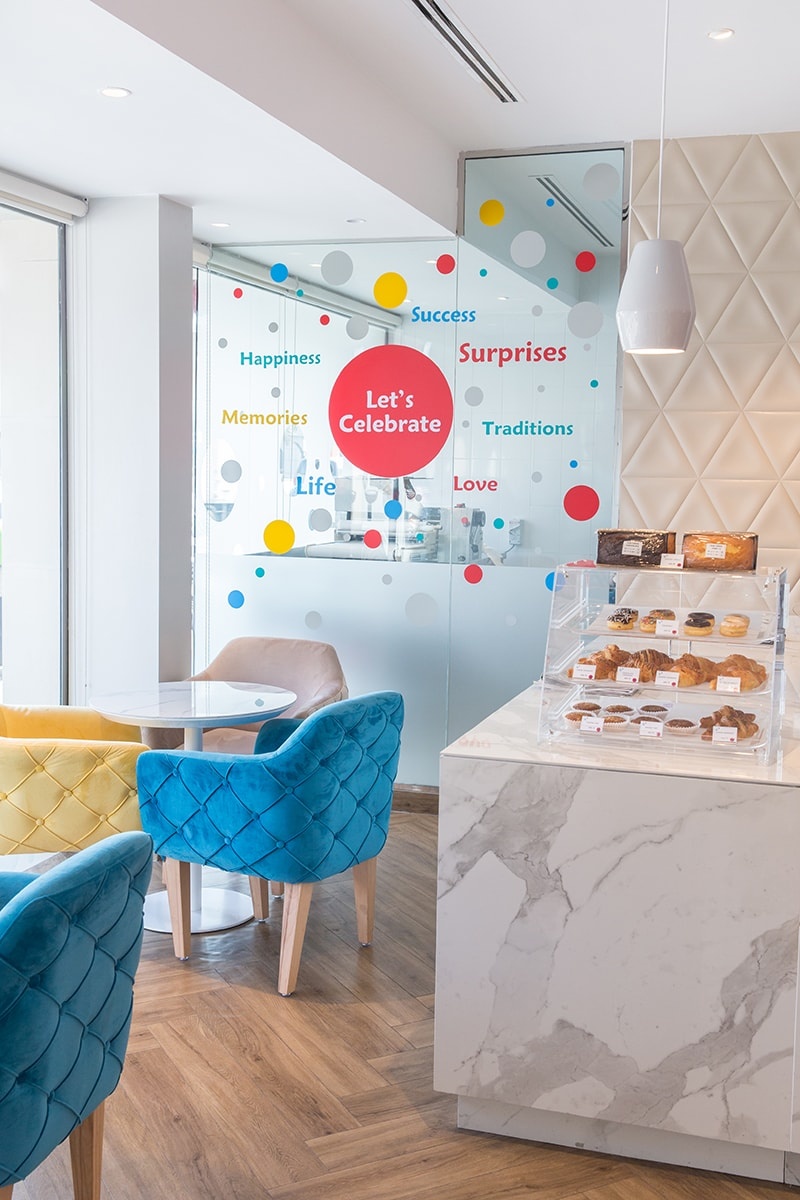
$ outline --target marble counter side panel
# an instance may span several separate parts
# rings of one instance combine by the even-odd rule
[[[534,765],[449,756],[442,759],[437,977],[436,1088],[546,1110],[779,1149],[790,1145],[800,873],[800,797],[795,789],[773,785],[670,777],[552,765]]]

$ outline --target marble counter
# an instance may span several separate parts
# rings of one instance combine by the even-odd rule
[[[435,1087],[458,1095],[461,1126],[779,1180],[796,1181],[800,1134],[795,1099],[800,1093],[795,1065],[798,933],[800,926],[800,754],[790,705],[781,757],[769,765],[726,754],[634,754],[607,745],[579,747],[537,742],[539,691],[534,687],[447,748],[441,759]]]

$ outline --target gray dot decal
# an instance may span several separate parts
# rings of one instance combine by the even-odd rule
[[[219,338],[218,341],[218,347],[225,349],[228,345],[228,340],[225,338]]]
[[[269,331],[273,333],[277,332],[279,327],[276,322],[271,322],[268,327]]]
[[[310,629],[318,629],[322,623],[322,618],[320,613],[312,610],[306,613],[305,620],[305,625]]]
[[[584,301],[573,306],[567,317],[567,326],[571,333],[578,337],[584,338],[593,336],[598,333],[604,323],[604,314],[598,305],[592,302]]]
[[[542,481],[543,477],[542,473],[539,471],[534,471],[531,476],[533,483],[539,483]]]
[[[545,256],[546,250],[546,244],[544,238],[537,232],[528,230],[517,234],[511,242],[510,253],[513,262],[517,265],[524,268],[530,268],[539,264]]]
[[[619,170],[609,163],[597,163],[588,169],[584,175],[583,184],[584,189],[588,196],[595,200],[602,201],[615,197],[620,187],[620,179]]]
[[[241,478],[242,472],[241,464],[237,461],[232,459],[223,463],[220,470],[220,473],[224,481],[231,483],[237,482]]]
[[[328,530],[332,524],[332,516],[326,509],[315,509],[310,513],[309,520],[309,525],[310,529],[320,532]]]
[[[324,281],[331,286],[338,286],[348,282],[353,272],[353,262],[349,255],[343,251],[338,250],[328,253],[323,259],[321,265],[321,271]]]
[[[416,593],[407,600],[405,610],[408,621],[413,625],[426,626],[435,623],[438,616],[439,608],[436,600],[431,595],[424,593]]]
[[[271,390],[271,395],[274,399],[280,397],[281,393],[281,389],[278,387],[273,387]]]
[[[479,387],[475,386],[471,386],[466,389],[464,396],[466,404],[473,407],[478,406],[483,402],[484,396],[483,390]]]
[[[359,316],[353,316],[348,319],[345,327],[347,335],[354,340],[361,340],[366,336],[369,330],[369,324],[366,318]]]
[[[393,581],[393,577],[387,573],[382,576],[382,583],[385,585],[391,585]]]
[[[543,307],[540,305],[534,305],[531,310],[533,315],[536,317],[541,316],[543,312]]]

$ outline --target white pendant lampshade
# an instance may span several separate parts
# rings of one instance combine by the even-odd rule
[[[622,351],[636,354],[677,353],[686,350],[694,323],[696,312],[691,283],[683,247],[679,241],[657,238],[638,242],[633,250],[620,292],[617,309],[617,323]]]

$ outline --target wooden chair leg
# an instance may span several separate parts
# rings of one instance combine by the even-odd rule
[[[278,982],[278,993],[284,996],[290,995],[295,989],[310,904],[314,883],[285,884],[284,904]]]
[[[0,1200],[12,1200],[13,1184],[0,1188]]]
[[[163,874],[167,892],[175,956],[180,959],[188,959],[190,952],[191,899],[190,894],[190,863],[167,858],[163,865]]]
[[[255,919],[260,922],[269,918],[269,881],[258,876],[250,875],[249,882]]]
[[[284,882],[272,880],[271,885],[271,889],[272,895],[276,897],[283,896],[284,892]]]
[[[363,947],[372,943],[374,929],[374,916],[376,885],[376,876],[377,856],[353,866],[353,878],[356,912],[358,941]]]
[[[74,1129],[69,1138],[74,1194],[75,1200],[100,1200],[104,1117],[104,1103],[101,1103],[81,1124]]]

